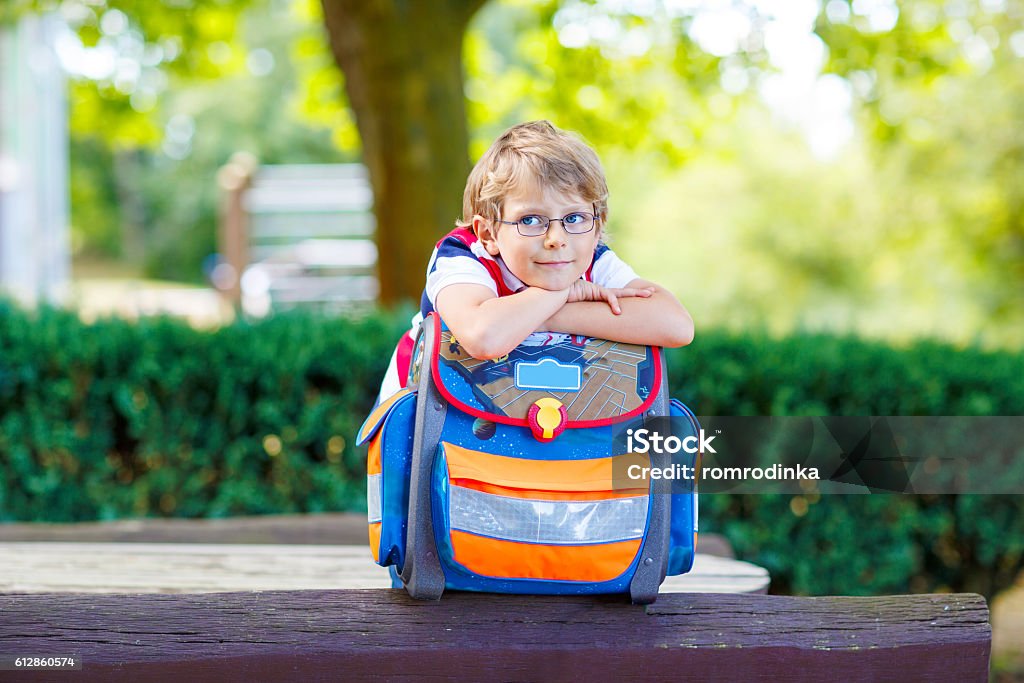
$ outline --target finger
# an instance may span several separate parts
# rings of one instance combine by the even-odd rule
[[[651,296],[652,291],[647,289],[625,288],[616,289],[608,290],[614,292],[619,297],[641,297],[645,298]]]
[[[615,293],[610,290],[606,290],[607,301],[612,310],[615,315],[621,314],[621,309],[619,305],[618,299]]]

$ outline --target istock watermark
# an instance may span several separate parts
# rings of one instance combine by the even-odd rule
[[[695,467],[673,463],[665,467],[646,467],[636,464],[630,464],[627,468],[627,477],[636,480],[660,479],[675,480],[697,480],[698,476],[705,480],[738,481],[749,480],[820,480],[820,474],[817,468],[798,465],[794,467],[786,467],[775,464],[766,468],[758,467]]]
[[[632,454],[629,458],[615,458],[614,486],[635,489],[639,482],[670,481],[672,493],[699,492],[857,494],[885,493],[940,494],[1024,494],[1024,416],[959,417],[849,416],[793,417],[648,417],[619,426],[613,434],[613,455]]]
[[[626,431],[628,452],[635,453],[648,453],[652,448],[655,453],[664,453],[675,454],[681,451],[691,454],[706,452],[715,453],[715,449],[710,445],[716,436],[706,437],[705,431],[701,428],[698,435],[691,435],[680,438],[674,434],[664,436],[660,433],[643,428],[637,429],[628,428]]]

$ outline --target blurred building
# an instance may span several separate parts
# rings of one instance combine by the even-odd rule
[[[62,300],[69,284],[70,270],[68,171],[68,131],[65,76],[53,46],[63,26],[58,18],[29,16],[13,27],[0,27],[0,293],[29,303]]]

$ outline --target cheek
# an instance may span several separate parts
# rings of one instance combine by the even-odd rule
[[[592,259],[598,244],[598,240],[596,236],[589,240],[587,244],[580,249],[580,255],[581,259]]]

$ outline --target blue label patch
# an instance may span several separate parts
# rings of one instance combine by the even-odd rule
[[[577,365],[563,364],[551,358],[544,358],[538,361],[532,362],[521,361],[515,364],[515,372],[514,381],[516,388],[525,390],[570,391],[579,391],[581,387],[581,368]]]

